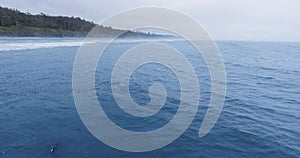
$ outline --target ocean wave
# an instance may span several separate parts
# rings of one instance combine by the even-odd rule
[[[80,41],[64,41],[62,42],[29,42],[11,43],[1,43],[0,51],[9,51],[26,50],[34,49],[47,48],[62,47],[79,46],[80,46],[84,43]]]
[[[10,51],[27,50],[45,48],[66,47],[78,46],[77,47],[84,45],[82,44],[89,44],[99,42],[111,42],[111,39],[105,38],[86,39],[82,38],[36,38],[16,37],[17,38],[5,37],[7,38],[2,37],[1,39],[0,37],[0,51]],[[148,38],[150,39],[144,38],[118,38],[111,43],[130,43],[151,42],[167,42],[180,41],[183,39],[171,38]]]

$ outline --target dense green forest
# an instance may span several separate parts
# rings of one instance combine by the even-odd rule
[[[32,36],[43,37],[81,37],[86,35],[90,30],[96,26],[100,27],[101,32],[107,35],[115,34],[123,30],[114,29],[110,27],[99,26],[93,23],[94,22],[87,21],[78,17],[52,16],[47,15],[43,13],[37,15],[33,15],[29,13],[24,13],[14,9],[5,8],[0,6],[0,36],[9,36],[28,37]],[[128,31],[126,35],[145,35],[144,33],[140,33]]]

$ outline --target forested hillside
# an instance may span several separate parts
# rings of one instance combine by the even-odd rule
[[[81,37],[86,35],[90,30],[96,26],[93,22],[87,21],[78,17],[52,16],[47,15],[43,13],[37,15],[33,15],[29,13],[24,13],[14,9],[5,8],[0,6],[0,36],[25,37],[35,37],[33,36],[40,37]],[[122,30],[114,29],[110,27],[99,26],[101,32],[107,35],[112,35],[117,33]],[[129,31],[127,35],[133,36],[146,35],[143,33],[138,33]]]

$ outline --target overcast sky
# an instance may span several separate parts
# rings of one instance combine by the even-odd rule
[[[300,41],[300,0],[186,0],[182,1],[170,0],[0,0],[0,5],[5,7],[16,8],[22,11],[27,11],[36,14],[42,12],[51,15],[55,15],[78,16],[88,20],[92,20],[96,23],[100,23],[103,19],[123,10],[137,7],[150,6],[166,7],[180,11],[188,15],[196,20],[205,27],[214,39],[221,40],[248,40],[271,41]]]

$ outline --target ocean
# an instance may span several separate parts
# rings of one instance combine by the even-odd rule
[[[84,39],[76,38],[6,38],[2,37],[0,43],[0,157],[7,158],[27,157],[34,158],[70,157],[74,158],[93,157],[170,157],[174,158],[189,157],[238,157],[271,157],[287,157],[292,158],[300,157],[300,43],[294,42],[257,42],[235,41],[217,41],[225,66],[227,78],[227,86],[225,102],[220,117],[211,131],[204,138],[199,138],[198,133],[210,99],[211,89],[209,72],[204,60],[189,42],[178,40],[155,39],[154,42],[159,42],[170,45],[183,53],[191,64],[198,77],[200,88],[200,104],[194,120],[188,128],[178,139],[164,147],[148,152],[128,152],[118,150],[103,143],[94,137],[84,125],[77,113],[72,92],[72,73],[74,61],[79,47]],[[150,131],[163,126],[171,120],[176,113],[180,99],[180,85],[173,72],[164,66],[157,64],[147,64],[140,67],[131,75],[129,88],[132,98],[141,105],[146,105],[150,100],[148,89],[153,83],[158,82],[165,86],[168,95],[164,107],[155,115],[142,119],[131,116],[119,108],[112,94],[110,78],[114,65],[120,56],[128,49],[147,40],[122,39],[110,45],[97,65],[95,80],[97,96],[105,112],[114,123],[124,129],[141,132]]]

